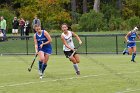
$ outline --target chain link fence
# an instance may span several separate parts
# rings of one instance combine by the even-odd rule
[[[82,54],[118,54],[122,53],[123,49],[127,46],[126,45],[124,42],[124,38],[125,34],[106,34],[102,35],[79,35],[81,39],[83,42],[82,46],[79,48],[78,52]],[[33,37],[31,36],[22,36],[24,37],[16,36],[9,36],[6,41],[0,42],[0,54],[27,54],[25,55],[33,54],[35,53],[34,48],[34,44]],[[57,54],[63,54],[63,50],[62,50],[63,45],[61,40],[60,35],[53,35],[51,36],[53,40],[52,44],[53,50],[53,54],[59,55]],[[73,39],[74,39],[75,46],[79,46],[78,45],[77,39],[76,41],[74,37]],[[139,51],[140,44],[137,44],[137,50]]]

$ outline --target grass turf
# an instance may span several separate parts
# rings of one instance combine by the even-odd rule
[[[131,56],[127,55],[80,55],[81,59],[81,63],[79,65],[81,71],[81,75],[80,76],[76,76],[72,65],[63,55],[54,55],[50,56],[50,61],[49,59],[48,67],[45,72],[45,76],[41,81],[39,78],[37,68],[37,60],[31,72],[28,72],[27,69],[30,65],[34,56],[29,55],[31,56],[0,56],[0,61],[1,59],[0,66],[0,93],[140,93],[140,71],[139,69],[140,65],[139,61],[140,59],[138,54],[136,58],[137,63],[134,63],[130,62]]]

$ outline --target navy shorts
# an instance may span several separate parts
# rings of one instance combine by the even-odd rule
[[[130,48],[136,46],[136,43],[128,43],[127,46],[127,48]]]
[[[50,54],[48,55],[52,54],[52,49],[50,48],[43,48],[41,49],[41,48],[37,50],[39,51],[37,52],[42,51],[46,54]]]

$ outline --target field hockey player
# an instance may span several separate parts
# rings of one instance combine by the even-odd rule
[[[61,39],[63,43],[63,50],[66,57],[70,59],[69,60],[73,63],[73,66],[75,70],[77,75],[80,75],[80,71],[78,67],[78,64],[80,61],[79,55],[75,52],[76,51],[73,41],[72,36],[74,36],[78,41],[81,46],[82,42],[78,35],[73,32],[68,30],[68,25],[64,23],[64,24],[61,25],[61,28],[63,32],[61,35]],[[72,55],[73,53],[74,52],[74,55]]]
[[[37,25],[35,25],[35,29],[36,33],[35,32],[34,36],[35,50],[37,54],[38,52],[39,59],[39,63],[38,64],[40,77],[42,80],[44,72],[47,66],[47,63],[49,59],[49,54],[50,56],[52,52],[52,48],[51,44],[52,40],[48,32],[44,30],[41,30],[41,27]]]

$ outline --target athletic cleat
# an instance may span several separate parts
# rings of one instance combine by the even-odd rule
[[[123,55],[125,55],[125,53],[127,52],[123,51]]]
[[[131,60],[131,62],[137,62],[135,60]]]
[[[44,73],[40,72],[40,78],[41,80],[44,76]]]
[[[80,71],[77,71],[76,74],[79,75],[80,75]]]
[[[41,79],[44,77],[41,75],[40,78]]]

